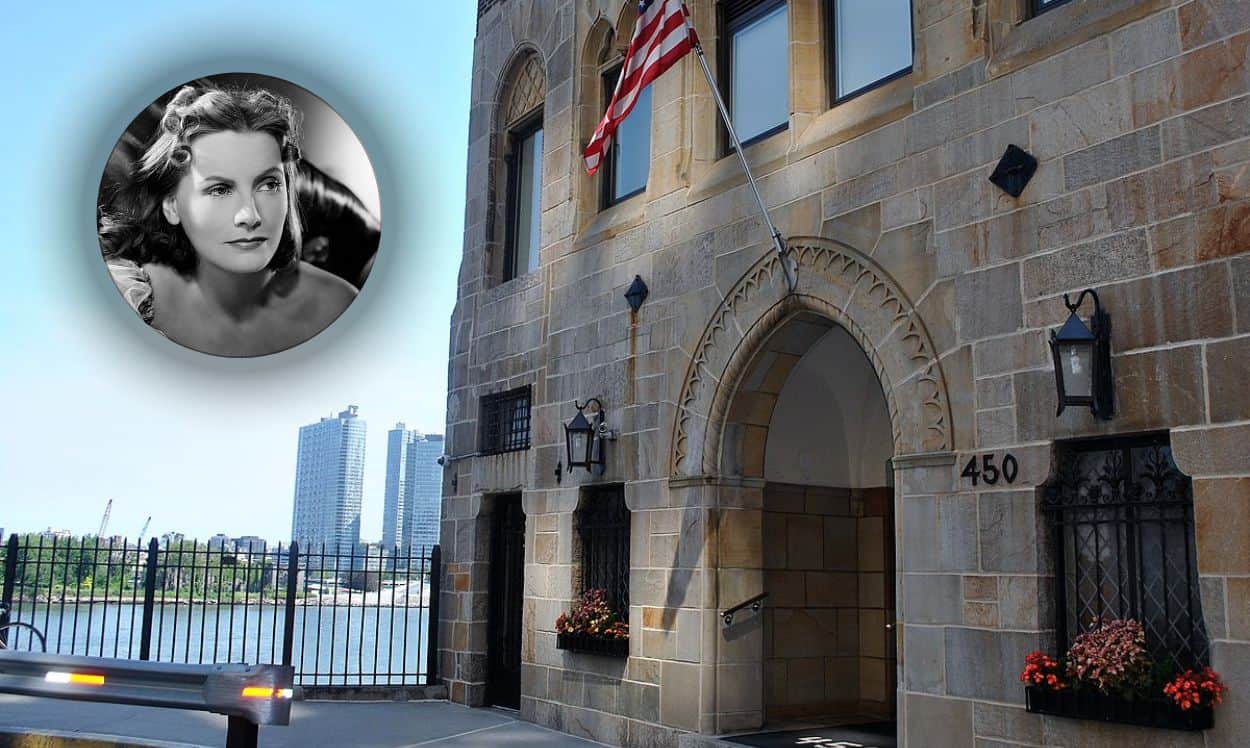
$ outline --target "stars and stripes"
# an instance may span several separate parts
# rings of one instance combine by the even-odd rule
[[[607,109],[584,152],[584,159],[588,173],[592,175],[597,171],[619,125],[631,112],[642,90],[669,67],[698,44],[697,37],[692,26],[687,22],[688,12],[682,0],[640,0],[638,17],[633,36],[630,41],[617,85]]]

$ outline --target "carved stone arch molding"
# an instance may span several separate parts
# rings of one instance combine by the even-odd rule
[[[772,334],[796,316],[816,314],[844,328],[858,343],[870,361],[880,381],[892,424],[895,456],[950,451],[954,444],[946,382],[934,344],[916,308],[889,274],[871,258],[844,244],[817,237],[794,237],[787,243],[798,264],[798,288],[790,295],[778,256],[770,252],[753,266],[729,290],[713,314],[694,349],[677,404],[670,474],[673,478],[722,475],[721,448],[730,404],[753,360]]]

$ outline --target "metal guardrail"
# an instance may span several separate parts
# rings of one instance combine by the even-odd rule
[[[292,666],[227,664],[205,665],[168,663],[14,651],[0,650],[0,693],[85,701],[213,712],[228,716],[227,748],[255,748],[259,725],[289,725],[294,673]]]
[[[437,632],[440,568],[439,546],[409,552],[320,547],[308,553],[296,544],[271,548],[249,544],[233,550],[196,541],[131,543],[120,539],[71,539],[13,535],[1,549],[4,573],[0,614],[0,648],[33,649],[40,645],[29,630],[4,626],[10,623],[33,624],[45,633],[48,652],[120,659],[196,664],[232,662],[279,663],[295,667],[297,685],[336,688],[416,686],[437,683]]]

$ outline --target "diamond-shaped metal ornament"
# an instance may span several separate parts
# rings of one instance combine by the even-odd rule
[[[639,275],[636,275],[634,280],[624,295],[633,311],[637,312],[649,294],[648,288]]]
[[[1038,166],[1036,158],[1017,146],[1012,144],[1007,147],[1006,151],[989,178],[990,181],[1013,197],[1019,197],[1036,171]]]

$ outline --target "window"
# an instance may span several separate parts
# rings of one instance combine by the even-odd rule
[[[1030,16],[1036,16],[1041,13],[1068,2],[1071,0],[1029,0],[1030,12]]]
[[[646,187],[650,162],[651,88],[649,84],[639,92],[635,105],[626,119],[620,124],[614,137],[602,171],[602,192],[601,207],[607,207],[644,191]],[[606,110],[621,74],[622,66],[618,64],[602,76],[602,87],[604,94],[602,112]]]
[[[590,488],[578,513],[578,531],[580,540],[582,593],[594,589],[604,589],[609,606],[624,620],[628,620],[629,602],[629,582],[630,514],[625,504],[623,486],[617,486]]]
[[[506,254],[503,279],[508,280],[537,269],[539,261],[543,139],[542,116],[540,112],[526,120],[510,133],[511,147],[507,159],[508,181],[508,207],[509,211]]]
[[[788,8],[786,2],[770,1],[731,0],[722,4],[721,79],[727,82],[722,92],[738,138],[745,145],[785,129],[789,118]]]
[[[528,449],[530,445],[531,386],[526,386],[505,392],[488,395],[481,398],[479,413],[479,453],[492,454]]]
[[[1148,648],[1156,661],[1183,669],[1207,664],[1210,655],[1202,616],[1196,562],[1191,481],[1174,463],[1167,434],[1130,438],[1097,439],[1062,445],[1058,448],[1058,473],[1042,487],[1043,509],[1051,539],[1055,569],[1056,634],[1061,649],[1067,649],[1077,634],[1089,629],[1098,618],[1124,617],[1140,620],[1146,632]]]
[[[829,0],[826,13],[829,24],[831,79],[833,83],[832,99],[835,103],[844,101],[912,71],[914,50],[911,0],[878,0],[869,3],[862,0]]]

